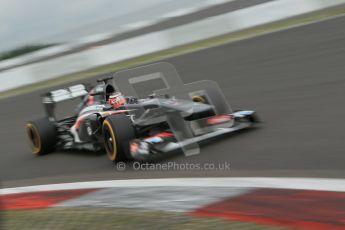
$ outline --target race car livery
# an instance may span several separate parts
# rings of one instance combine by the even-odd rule
[[[176,70],[168,63],[158,63],[153,65],[113,74],[109,77],[103,78],[97,81],[97,85],[89,88],[82,84],[75,85],[70,87],[49,92],[42,95],[46,117],[29,122],[25,125],[32,152],[37,155],[41,155],[55,151],[71,149],[82,149],[92,151],[105,150],[109,159],[115,162],[127,160],[150,161],[174,152],[184,152],[186,156],[196,154],[200,152],[199,144],[226,134],[252,127],[259,122],[255,112],[249,110],[232,112],[218,85],[212,81],[203,81],[186,84],[182,82],[176,74]],[[162,79],[166,83],[166,87],[155,90],[145,97],[139,96],[133,85],[139,83],[150,81],[156,78]],[[62,119],[55,118],[55,106],[59,103],[81,97],[81,101],[70,115]]]

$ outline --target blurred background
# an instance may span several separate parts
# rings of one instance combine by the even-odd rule
[[[4,0],[2,4],[0,17],[2,22],[0,37],[0,75],[4,81],[0,88],[1,92],[36,83],[53,79],[70,74],[119,62],[205,40],[244,30],[336,6],[342,4],[341,0],[324,1],[320,0],[316,1],[308,0],[301,1],[291,0],[200,0],[178,1],[167,0],[159,1],[152,0],[146,1],[133,0],[124,2],[104,0],[100,2],[91,0],[70,2],[33,0],[18,4],[12,1]],[[203,45],[205,47],[215,46],[215,42]]]
[[[72,1],[58,0],[0,0],[0,109],[0,178],[4,188],[45,184],[118,179],[209,177],[273,177],[322,178],[313,189],[320,188],[329,182],[342,186],[345,175],[344,160],[344,126],[342,120],[345,115],[344,100],[345,44],[345,0],[144,0],[78,0]],[[96,79],[117,71],[164,60],[174,65],[185,83],[206,79],[217,81],[234,109],[252,109],[258,111],[264,121],[263,128],[226,139],[202,148],[202,153],[192,157],[176,156],[168,160],[179,163],[231,163],[231,171],[159,171],[141,172],[129,167],[124,171],[116,171],[113,164],[107,160],[103,153],[59,152],[47,156],[36,158],[30,155],[23,127],[25,121],[42,116],[41,93],[78,83],[95,83]],[[343,215],[344,209],[343,186],[330,193],[311,194],[307,192],[275,190],[253,191],[257,196],[246,211],[236,210],[245,217],[241,220],[218,218],[203,218],[165,210],[130,209],[129,205],[155,203],[156,194],[166,206],[182,203],[196,196],[201,200],[208,200],[199,194],[215,195],[215,189],[202,192],[196,189],[189,189],[190,195],[164,200],[182,191],[173,194],[157,192],[149,197],[140,195],[141,190],[131,193],[124,192],[115,201],[130,200],[130,204],[105,208],[106,202],[94,209],[87,207],[40,208],[33,210],[24,207],[33,200],[36,206],[37,194],[22,198],[9,193],[2,196],[4,205],[0,207],[1,221],[5,229],[152,229],[152,223],[158,228],[207,229],[212,227],[222,229],[254,229],[299,228],[314,229],[317,222],[319,229],[344,229]],[[225,191],[220,189],[221,198],[225,198],[239,190],[233,188]],[[73,105],[62,105],[62,112],[72,111]],[[300,200],[313,202],[304,204],[308,209],[300,209]],[[270,197],[273,203],[270,208],[267,201]],[[324,201],[321,197],[333,197]],[[43,199],[55,200],[49,196]],[[292,182],[286,186],[294,187]],[[243,194],[248,194],[245,187]]]
[[[150,0],[142,1],[138,0],[122,1],[113,1],[107,0],[95,1],[91,0],[83,1],[79,0],[71,2],[67,1],[54,1],[32,0],[24,2],[20,4],[14,1],[7,1],[5,0],[1,2],[1,20],[3,24],[1,28],[1,42],[0,51],[3,52],[18,48],[22,46],[63,44],[85,39],[118,34],[131,29],[139,28],[164,18],[173,17],[171,13],[182,14],[209,4],[216,4],[218,1],[196,0],[183,1],[161,0]]]

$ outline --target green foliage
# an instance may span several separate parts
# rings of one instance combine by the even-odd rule
[[[51,44],[47,44],[45,45],[29,45],[21,47],[5,52],[1,54],[0,55],[0,61],[12,58],[26,54],[42,49],[48,47],[52,46]]]

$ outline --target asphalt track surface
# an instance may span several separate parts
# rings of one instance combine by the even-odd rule
[[[173,170],[169,171],[136,171],[130,168],[120,172],[116,167],[104,154],[84,152],[59,152],[40,157],[34,157],[30,152],[25,139],[24,125],[27,120],[39,117],[44,113],[40,101],[40,91],[0,101],[1,115],[1,125],[0,129],[1,139],[0,161],[1,179],[4,186],[18,186],[38,184],[94,180],[171,177],[255,176],[318,177],[345,178],[345,137],[344,132],[345,102],[345,16],[330,20],[270,34],[192,53],[165,60],[175,65],[185,82],[190,82],[203,79],[211,79],[218,82],[234,109],[252,109],[257,111],[264,122],[260,128],[228,137],[203,147],[201,154],[190,157],[178,155],[165,161],[196,163],[230,163],[232,170],[192,171]],[[69,111],[70,107],[65,105],[64,110]]]

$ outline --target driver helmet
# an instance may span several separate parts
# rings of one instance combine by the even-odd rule
[[[125,103],[126,105],[126,100],[124,96],[120,92],[117,92],[113,93],[109,96],[108,101],[108,105],[109,103],[112,107],[116,109],[124,105]]]

